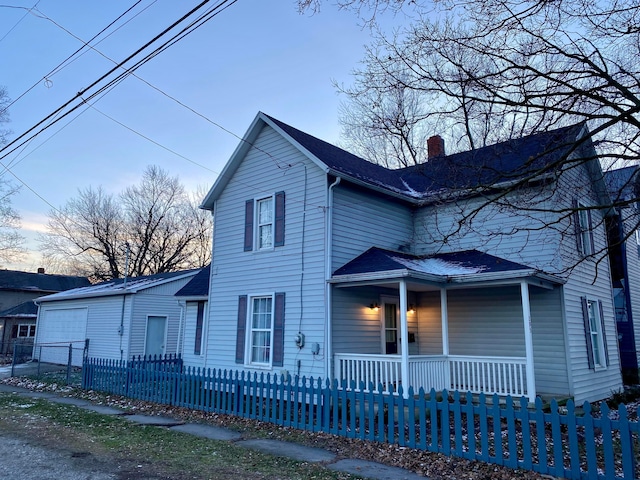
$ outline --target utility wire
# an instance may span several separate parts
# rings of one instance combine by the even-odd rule
[[[40,2],[40,0],[38,0],[31,9],[29,9],[25,7],[18,7],[6,5],[0,5],[0,7],[9,8],[24,8],[28,11],[16,22],[16,24],[7,31],[7,33],[0,38],[0,42],[2,42],[20,23],[27,17],[30,12],[30,10],[35,9]]]
[[[16,98],[9,103],[0,113],[4,112],[37,86],[43,80],[46,82],[52,76],[60,71],[69,64],[70,64],[72,59],[77,55],[94,40],[118,21],[139,4],[143,0],[138,0],[135,4],[130,7],[111,22],[99,32],[92,37],[88,42],[81,41],[84,45],[78,49],[61,62],[53,69]],[[32,12],[34,10],[40,14],[38,18],[44,18],[74,37],[78,39],[76,36],[37,9],[37,4],[26,12],[25,16]],[[13,7],[16,8],[26,8],[24,7]]]
[[[6,152],[0,158],[1,160],[28,141],[41,133],[53,124],[79,107],[77,105],[56,120],[42,128],[33,134],[32,133],[48,121],[80,98],[89,90],[95,87],[101,82],[127,63],[133,59],[159,39],[166,35],[173,29],[207,4],[213,0],[204,0],[190,11],[142,46],[85,88],[81,90],[73,97],[19,136],[0,149],[0,153]],[[30,135],[32,134],[25,142],[21,140]],[[139,61],[136,68],[141,65]]]

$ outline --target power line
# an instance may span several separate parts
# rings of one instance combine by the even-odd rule
[[[18,7],[6,5],[0,5],[0,7],[7,8],[25,8],[27,11],[7,32],[7,33],[0,38],[0,42],[2,42],[20,23],[27,17],[30,12],[30,10],[35,9],[40,2],[40,0],[38,0],[31,9],[27,9],[26,7]]]
[[[46,81],[71,63],[73,58],[77,55],[94,40],[123,17],[143,0],[138,0],[138,1],[97,33],[87,42],[81,40],[66,29],[36,8],[37,4],[26,12],[25,16],[32,12],[34,10],[40,14],[39,17],[47,20],[82,42],[83,46],[78,49],[61,62],[53,69],[16,98],[9,103],[1,112],[4,112],[37,86],[42,80]],[[27,8],[23,7],[12,7],[15,8]]]
[[[190,11],[154,37],[127,57],[79,92],[73,97],[26,131],[0,149],[0,153],[5,152],[0,158],[0,161],[28,141],[41,133],[55,123],[77,109],[79,105],[75,105],[68,111],[64,113],[57,119],[52,121],[37,131],[36,130],[55,116],[63,111],[93,88],[97,86],[119,69],[124,67],[124,65],[134,59],[142,52],[166,35],[212,0],[204,0]],[[133,67],[126,69],[125,77],[145,63],[144,59],[149,59],[156,54],[157,50],[138,61]],[[98,94],[112,83],[120,80],[121,74],[115,79],[110,81],[85,100],[89,100]],[[231,0],[224,0],[219,6],[229,2]],[[27,136],[32,135],[24,141],[21,140]],[[184,30],[173,37],[183,34]],[[208,21],[213,16],[211,16],[204,21]],[[167,42],[162,46],[166,48]]]

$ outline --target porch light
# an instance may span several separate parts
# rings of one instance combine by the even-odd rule
[[[379,311],[379,305],[376,301],[376,303],[371,303],[369,306],[370,309],[375,311]]]
[[[416,312],[416,308],[415,305],[411,304],[410,304],[408,309],[407,312],[408,313],[414,314]]]

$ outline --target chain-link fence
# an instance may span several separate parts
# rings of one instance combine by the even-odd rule
[[[67,384],[79,384],[81,377],[81,367],[87,347],[85,342],[73,342],[69,343],[54,343],[48,344],[14,345],[11,361],[10,376],[17,376],[40,377],[46,376],[55,376],[57,381],[65,382]]]

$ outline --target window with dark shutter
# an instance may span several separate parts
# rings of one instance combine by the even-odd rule
[[[204,319],[204,301],[197,301],[197,312],[195,329],[194,352],[195,355],[200,355],[202,352],[203,335]]]
[[[586,343],[588,365],[589,369],[594,369],[595,367],[593,356],[593,349],[591,333],[589,317],[589,311],[588,302],[586,297],[581,297],[584,327]]]
[[[247,295],[239,296],[238,305],[237,331],[235,363],[243,364],[245,357],[245,345],[247,314]]]
[[[244,251],[249,251],[253,250],[253,243],[254,233],[253,229],[254,215],[254,200],[252,199],[246,201],[245,206],[245,217],[244,240]]]
[[[610,366],[608,347],[606,337],[605,323],[604,319],[603,306],[601,301],[598,301],[601,325],[601,333],[605,356],[606,366]]]
[[[601,301],[592,299],[585,297],[581,297],[583,316],[588,361],[588,365],[590,369],[604,368],[609,365],[608,350],[606,342],[604,316]]]
[[[275,293],[274,322],[273,355],[273,360],[272,365],[278,367],[283,366],[284,356],[284,333],[285,311],[285,292]]]
[[[274,246],[283,246],[285,238],[284,236],[285,232],[285,192],[282,191],[275,194],[275,227]]]

